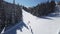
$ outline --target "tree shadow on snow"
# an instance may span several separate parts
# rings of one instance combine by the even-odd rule
[[[60,14],[58,13],[56,14],[50,14],[47,16],[52,17],[60,17]]]
[[[41,16],[40,18],[52,20],[54,19],[48,17],[54,17],[52,18],[56,17],[56,18],[60,17],[60,14],[59,13],[55,14],[57,13],[54,13],[50,14],[46,16]]]
[[[42,16],[39,18],[46,19],[52,20],[53,19],[45,16]]]
[[[23,32],[22,29],[24,27],[28,29],[29,29],[27,25],[23,22],[23,21],[19,23],[12,27],[10,27],[10,29],[6,27],[5,29],[5,33],[3,34],[17,34],[16,31],[17,30],[21,30],[19,31]]]

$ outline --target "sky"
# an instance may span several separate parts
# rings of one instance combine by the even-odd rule
[[[36,5],[40,3],[48,1],[49,0],[15,0],[15,3],[21,5],[23,5],[27,7],[31,7]],[[13,3],[13,0],[4,0],[11,3]]]

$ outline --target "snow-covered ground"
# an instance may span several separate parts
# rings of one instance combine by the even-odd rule
[[[48,17],[48,16],[46,17],[50,19],[39,18],[35,16],[34,16],[27,12],[23,10],[23,18],[24,22],[28,24],[28,22],[32,29],[33,33],[34,34],[58,34],[60,29],[60,17]],[[27,33],[29,34],[28,31]]]
[[[19,23],[17,24],[12,28],[5,32],[5,34],[59,34],[60,28],[60,17],[59,16],[57,17],[53,16],[55,17],[50,16],[42,17],[44,18],[39,18],[35,16],[34,16],[31,14],[22,9],[23,13],[22,12],[23,16],[23,23],[24,21],[23,25],[25,22],[25,25],[20,26],[22,25]],[[22,31],[20,31],[20,28],[23,26]],[[25,26],[27,27],[24,27]]]

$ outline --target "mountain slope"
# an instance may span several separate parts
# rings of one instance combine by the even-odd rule
[[[46,16],[47,18],[51,18],[51,20],[49,19],[39,18],[30,14],[31,13],[27,13],[27,12],[23,10],[24,12],[23,11],[24,19],[23,17],[24,21],[25,22],[30,24],[28,25],[30,25],[32,29],[34,34],[58,34],[58,33],[60,29],[60,16],[59,18],[57,17],[50,17]]]
[[[19,24],[21,23],[16,24],[13,28],[9,29],[6,33],[5,31],[5,34],[58,34],[60,30],[60,16],[51,16],[53,13],[48,16],[46,16],[39,18],[35,16],[34,16],[26,11],[22,9],[23,13],[22,12],[23,16],[23,23],[22,21],[21,24]],[[58,9],[60,7],[59,5]],[[23,24],[25,25],[21,25],[22,24]],[[59,11],[60,11],[60,10],[59,9]],[[55,12],[55,14],[56,14],[56,13]]]

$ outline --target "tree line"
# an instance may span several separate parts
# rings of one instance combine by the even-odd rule
[[[54,12],[56,7],[54,6],[56,5],[55,1],[50,1],[52,2],[47,2],[39,4],[36,6],[27,8],[23,6],[23,9],[32,14],[39,17],[41,16],[45,16],[49,14]]]

